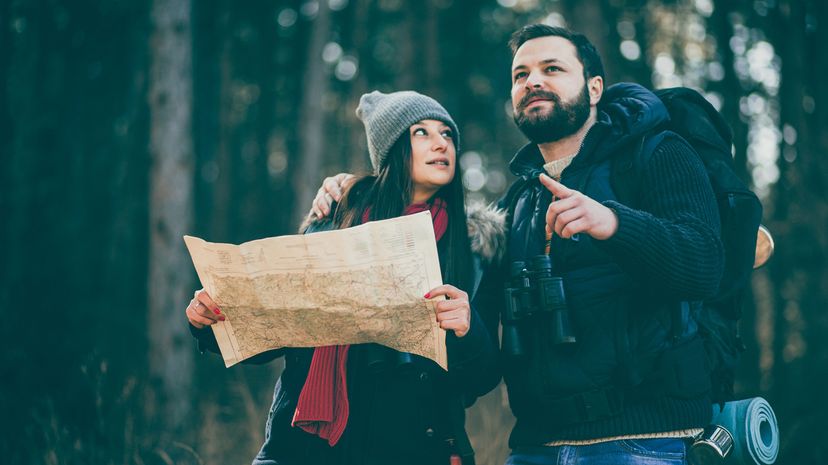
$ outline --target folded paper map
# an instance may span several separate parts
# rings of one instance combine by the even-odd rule
[[[203,287],[222,310],[227,320],[211,325],[227,367],[267,350],[285,347],[312,347],[345,344],[375,343],[432,359],[446,370],[447,364],[445,333],[436,322],[434,301],[424,299],[424,294],[442,283],[438,256],[430,212],[368,223],[348,229],[262,239],[237,245],[206,242],[200,238],[185,236],[185,241]]]

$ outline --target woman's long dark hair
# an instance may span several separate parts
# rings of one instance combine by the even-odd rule
[[[341,229],[361,224],[364,211],[370,206],[369,221],[400,217],[411,202],[413,190],[413,183],[411,177],[412,155],[410,133],[407,129],[397,140],[391,148],[377,175],[364,176],[354,181],[344,194],[333,215],[333,221]],[[443,281],[470,293],[472,283],[471,252],[465,210],[465,203],[460,166],[456,162],[454,177],[448,185],[442,187],[434,196],[443,199],[447,205],[449,221],[447,229],[438,246],[443,251],[442,268]],[[459,161],[459,153],[455,159]]]

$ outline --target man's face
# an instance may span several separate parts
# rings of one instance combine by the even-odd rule
[[[568,40],[560,37],[546,36],[527,41],[518,49],[514,57],[512,67],[512,89],[511,93],[515,122],[524,134],[533,142],[538,144],[555,141],[575,133],[582,127],[589,117],[592,101],[587,83],[583,75],[584,70],[573,44]]]

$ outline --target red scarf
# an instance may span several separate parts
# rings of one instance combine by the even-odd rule
[[[292,422],[292,426],[298,426],[309,433],[327,440],[330,446],[334,446],[340,439],[347,424],[349,412],[346,378],[349,345],[315,347],[305,384],[300,394]],[[445,201],[437,197],[431,204],[425,203],[412,204],[405,208],[403,215],[407,215],[428,210],[431,212],[436,241],[440,241],[447,229],[449,219]],[[366,224],[370,215],[370,208],[363,213],[362,222]]]

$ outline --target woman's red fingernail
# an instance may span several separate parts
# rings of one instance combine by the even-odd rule
[[[426,298],[430,298],[430,291],[429,293],[427,293],[423,296]]]
[[[226,318],[222,315],[220,315],[219,320],[221,321],[225,321]]]
[[[220,315],[221,313],[219,309],[214,309],[216,310],[213,310],[216,315]]]

